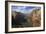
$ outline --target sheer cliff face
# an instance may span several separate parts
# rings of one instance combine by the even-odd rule
[[[31,21],[34,27],[40,26],[41,22],[41,10],[37,10],[39,11],[33,11],[31,15]]]
[[[41,24],[41,10],[40,9],[38,10],[37,9],[33,10],[30,14],[27,15],[29,16],[26,16],[27,21],[29,26],[35,27],[39,27]]]
[[[12,15],[15,19],[15,17],[17,14],[18,13],[12,12]]]

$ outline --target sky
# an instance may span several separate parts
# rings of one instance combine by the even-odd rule
[[[23,13],[28,13],[32,12],[33,7],[34,8],[38,8],[39,7],[29,6],[12,6],[12,11],[15,11]]]

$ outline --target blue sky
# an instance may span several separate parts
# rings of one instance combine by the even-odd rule
[[[17,11],[18,12],[25,13],[32,12],[30,11],[34,8],[36,8],[38,7],[30,6],[12,6],[12,11]]]

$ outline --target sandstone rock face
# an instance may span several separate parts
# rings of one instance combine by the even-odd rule
[[[33,10],[32,14],[31,15],[31,21],[33,25],[33,27],[37,27],[41,25],[41,10]]]

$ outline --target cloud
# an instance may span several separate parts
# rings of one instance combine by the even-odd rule
[[[39,7],[29,6],[12,6],[12,11],[15,11],[23,13],[28,13],[32,11],[32,9],[37,8]]]

